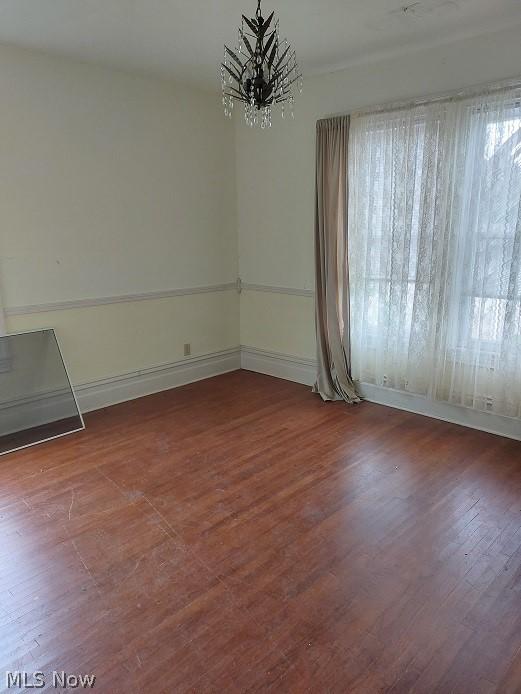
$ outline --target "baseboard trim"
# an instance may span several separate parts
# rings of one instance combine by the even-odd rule
[[[314,383],[316,375],[316,361],[311,359],[302,358],[280,353],[268,351],[248,346],[241,346],[241,368],[247,370],[256,372],[311,386]]]
[[[371,384],[361,383],[358,387],[363,398],[371,402],[437,419],[467,427],[521,441],[521,422],[517,419],[495,414],[491,414],[444,402],[431,400],[422,396],[399,391]]]
[[[75,390],[82,413],[87,412],[181,386],[203,379],[240,369],[240,348],[235,348],[195,357],[178,362],[171,363],[76,386]]]
[[[390,407],[441,420],[517,440],[521,440],[521,422],[513,418],[477,411],[447,403],[430,400],[424,397],[369,384],[359,384],[360,393],[365,400]],[[299,383],[310,386],[316,381],[316,360],[297,357],[247,346],[241,346],[241,368]]]
[[[244,345],[240,347],[205,355],[76,386],[75,390],[82,412],[87,412],[166,390],[214,376],[242,369],[264,374],[310,386],[316,381],[316,360],[261,349]],[[447,403],[432,401],[424,397],[369,384],[359,384],[361,394],[367,401],[464,426],[521,441],[521,423],[516,419],[477,411]]]

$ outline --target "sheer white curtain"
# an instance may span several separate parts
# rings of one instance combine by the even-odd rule
[[[402,390],[468,407],[521,418],[521,89],[507,89],[472,98],[440,102],[352,118],[349,169],[350,184],[349,231],[353,376],[356,380]]]

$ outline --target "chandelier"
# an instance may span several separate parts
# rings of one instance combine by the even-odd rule
[[[294,99],[293,88],[296,83],[302,92],[302,75],[296,60],[296,55],[286,39],[280,40],[278,18],[274,23],[274,11],[267,19],[263,18],[261,11],[261,0],[259,0],[255,17],[250,19],[243,15],[241,27],[238,31],[238,45],[234,52],[225,45],[224,60],[221,66],[221,76],[225,116],[231,118],[235,101],[243,102],[246,123],[250,126],[271,127],[273,106],[280,104],[283,119],[287,111],[294,117]]]

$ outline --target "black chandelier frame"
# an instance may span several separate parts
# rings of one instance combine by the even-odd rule
[[[293,85],[297,83],[302,91],[302,76],[296,58],[295,52],[285,39],[281,42],[279,34],[279,22],[274,20],[275,12],[271,13],[267,19],[262,16],[261,0],[258,0],[256,15],[251,19],[242,14],[242,26],[238,32],[238,46],[234,51],[225,45],[224,60],[221,66],[221,76],[225,114],[231,118],[234,101],[244,102],[246,120],[251,126],[258,122],[257,113],[262,111],[261,126],[271,126],[271,109],[276,104],[281,104],[283,117],[286,101],[290,104],[292,115],[294,102]]]

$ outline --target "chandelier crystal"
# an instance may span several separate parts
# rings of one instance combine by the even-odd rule
[[[261,0],[259,0],[255,17],[250,19],[243,15],[242,24],[238,31],[238,45],[234,51],[225,46],[221,74],[223,101],[225,116],[231,118],[235,101],[244,102],[244,115],[246,123],[252,127],[259,125],[263,128],[272,127],[272,108],[280,103],[282,118],[289,112],[294,118],[294,85],[302,92],[302,76],[296,59],[296,55],[286,39],[280,40],[278,19],[274,21],[274,11],[267,19],[263,18],[261,11]]]

